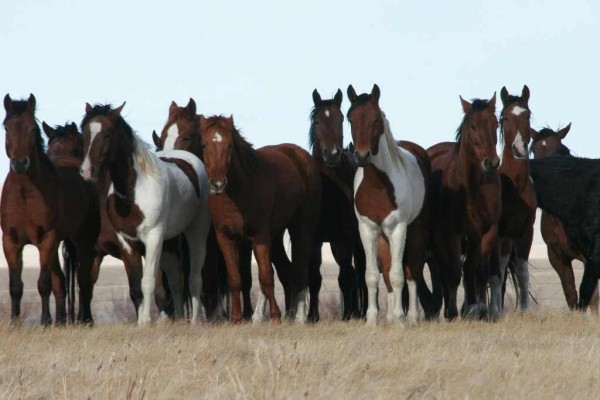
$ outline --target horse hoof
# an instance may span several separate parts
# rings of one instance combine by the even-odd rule
[[[138,326],[146,326],[150,324],[151,322],[151,317],[149,316],[142,316],[140,315],[138,319]]]
[[[374,326],[377,325],[378,314],[376,310],[374,312],[372,311],[367,311],[366,320],[366,324],[370,326]]]
[[[408,315],[406,319],[407,324],[410,326],[416,326],[418,322],[418,320],[417,316],[412,315]]]

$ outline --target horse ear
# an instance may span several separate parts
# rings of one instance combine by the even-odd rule
[[[44,120],[42,123],[43,132],[44,131],[46,135],[49,139],[53,138],[56,134],[56,131],[48,125],[47,125]]]
[[[503,103],[503,104],[505,107],[508,103],[509,98],[509,94],[505,86],[501,88],[501,99]]]
[[[312,97],[314,105],[317,106],[322,100],[320,95],[317,90],[316,87],[312,93]]]
[[[195,115],[196,115],[196,104],[193,98],[190,98],[187,106],[186,107],[190,113],[190,114]]]
[[[462,105],[463,111],[466,115],[471,109],[471,105],[472,106],[468,101],[463,99],[462,96],[459,95],[460,100]]]
[[[231,124],[234,125],[234,119],[232,114],[231,113],[228,119],[231,121]]]
[[[155,130],[153,130],[152,134],[152,138],[155,145],[158,149],[162,148],[162,145],[160,137],[157,134]]]
[[[334,101],[337,106],[340,107],[341,107],[342,102],[343,98],[343,94],[339,87],[334,97]]]
[[[7,93],[4,98],[4,107],[7,112],[12,108],[12,100],[9,94]]]
[[[492,97],[488,102],[488,108],[495,112],[496,100],[496,93],[495,91]]]
[[[90,113],[92,110],[92,106],[88,103],[86,101],[86,105],[85,108],[86,114]]]
[[[533,141],[536,141],[538,138],[539,132],[533,128],[530,128],[530,135]]]
[[[567,126],[561,129],[557,132],[557,134],[560,139],[564,139],[570,130],[571,126],[571,124],[570,122]]]
[[[28,101],[28,109],[31,111],[35,111],[36,105],[36,99],[34,95],[30,93],[30,95]]]
[[[169,114],[170,114],[175,111],[175,110],[178,106],[176,102],[174,101],[173,100],[169,107]]]
[[[372,89],[371,95],[377,103],[379,102],[380,94],[380,90],[377,84],[374,84],[373,88]]]
[[[530,91],[527,85],[523,85],[525,86],[523,87],[521,97],[525,103],[526,104],[528,105],[528,103],[530,96]]]
[[[126,103],[124,100],[124,103],[120,106],[116,108],[112,111],[112,115],[115,116],[120,116],[121,113]]]
[[[347,89],[347,92],[348,98],[351,103],[355,102],[357,98],[358,97],[356,92],[352,85],[349,85]]]
[[[72,130],[74,134],[78,134],[78,130],[77,125],[75,122],[72,122],[70,125],[70,127]]]

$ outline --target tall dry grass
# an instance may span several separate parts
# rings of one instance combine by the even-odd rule
[[[594,398],[600,388],[598,352],[600,348],[599,320],[585,315],[555,311],[525,315],[512,314],[495,324],[481,322],[423,323],[415,327],[398,328],[394,326],[367,327],[362,323],[330,322],[309,326],[259,324],[190,326],[185,324],[164,323],[142,328],[129,324],[98,325],[92,328],[78,327],[49,328],[0,326],[0,397],[9,399],[26,398],[130,398],[134,399],[201,398],[219,399],[306,398],[367,398],[371,399],[426,398],[436,399],[457,398]]]

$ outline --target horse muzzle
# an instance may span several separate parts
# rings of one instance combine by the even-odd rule
[[[225,189],[227,185],[228,182],[226,177],[222,179],[224,180],[216,180],[210,179],[209,182],[210,194],[214,195],[218,195],[222,193]]]
[[[371,151],[363,152],[355,151],[354,156],[355,160],[359,167],[363,167],[367,166],[370,162],[371,155]]]
[[[326,165],[330,167],[334,167],[338,165],[339,165],[341,159],[342,153],[339,148],[335,147],[334,149],[330,151],[329,149],[325,148],[322,152],[323,159]]]
[[[490,174],[495,173],[499,168],[500,164],[500,160],[497,156],[492,159],[486,157],[482,160],[481,164],[482,168],[485,173]]]
[[[87,168],[82,167],[79,172],[83,179],[87,181],[91,181],[93,182],[97,181],[98,177],[98,168],[95,166],[91,166]]]
[[[512,153],[514,158],[519,159],[527,159],[528,157],[528,153],[526,148],[524,149],[518,149],[520,148],[516,145],[514,143],[511,147]]]
[[[30,158],[28,157],[20,158],[16,157],[12,157],[10,160],[10,165],[12,170],[16,173],[26,173],[30,166]]]

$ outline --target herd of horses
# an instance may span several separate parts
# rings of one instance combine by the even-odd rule
[[[380,88],[375,84],[370,93],[357,94],[351,84],[346,92],[350,105],[346,115],[351,127],[352,144],[344,148],[342,91],[325,100],[314,89],[309,135],[310,153],[294,144],[278,144],[255,149],[238,131],[232,117],[199,115],[193,98],[184,108],[172,102],[162,134],[152,133],[156,153],[136,135],[121,114],[124,106],[86,104],[80,131],[75,123],[54,127],[41,123],[49,142],[46,147],[35,113],[36,97],[16,101],[5,95],[5,145],[11,166],[3,186],[0,210],[3,249],[9,267],[11,320],[19,321],[22,294],[23,247],[30,243],[38,248],[40,257],[39,291],[42,301],[41,324],[52,324],[49,299],[51,292],[56,300],[55,323],[93,323],[91,300],[103,258],[108,254],[123,260],[139,325],[151,322],[152,300],[164,317],[183,318],[187,309],[191,321],[228,319],[236,323],[244,319],[281,321],[282,313],[275,298],[273,265],[285,293],[285,316],[299,323],[319,320],[321,248],[327,242],[339,267],[340,305],[342,319],[362,318],[374,325],[379,319],[378,290],[382,274],[388,294],[386,321],[400,325],[439,317],[443,305],[446,320],[458,318],[457,293],[461,280],[465,291],[460,317],[496,320],[502,314],[508,270],[514,274],[520,308],[530,308],[528,261],[537,206],[542,207],[542,231],[551,264],[559,274],[569,308],[585,309],[591,302],[600,272],[600,219],[596,215],[600,161],[574,158],[562,142],[571,125],[556,132],[546,128],[538,132],[530,127],[529,89],[526,85],[518,97],[501,88],[502,109],[496,117],[496,93],[489,99],[461,100],[464,115],[453,140],[425,149],[413,142],[396,140],[380,104]],[[250,300],[252,252],[257,262],[260,290],[254,308]],[[584,260],[585,269],[578,300],[571,260]],[[286,252],[283,235],[287,230],[291,243],[291,258]],[[431,277],[431,289],[423,277],[426,263]],[[498,126],[502,143],[501,157],[497,155]],[[59,260],[59,246],[62,241],[64,273]],[[75,317],[76,292],[79,306]]]

